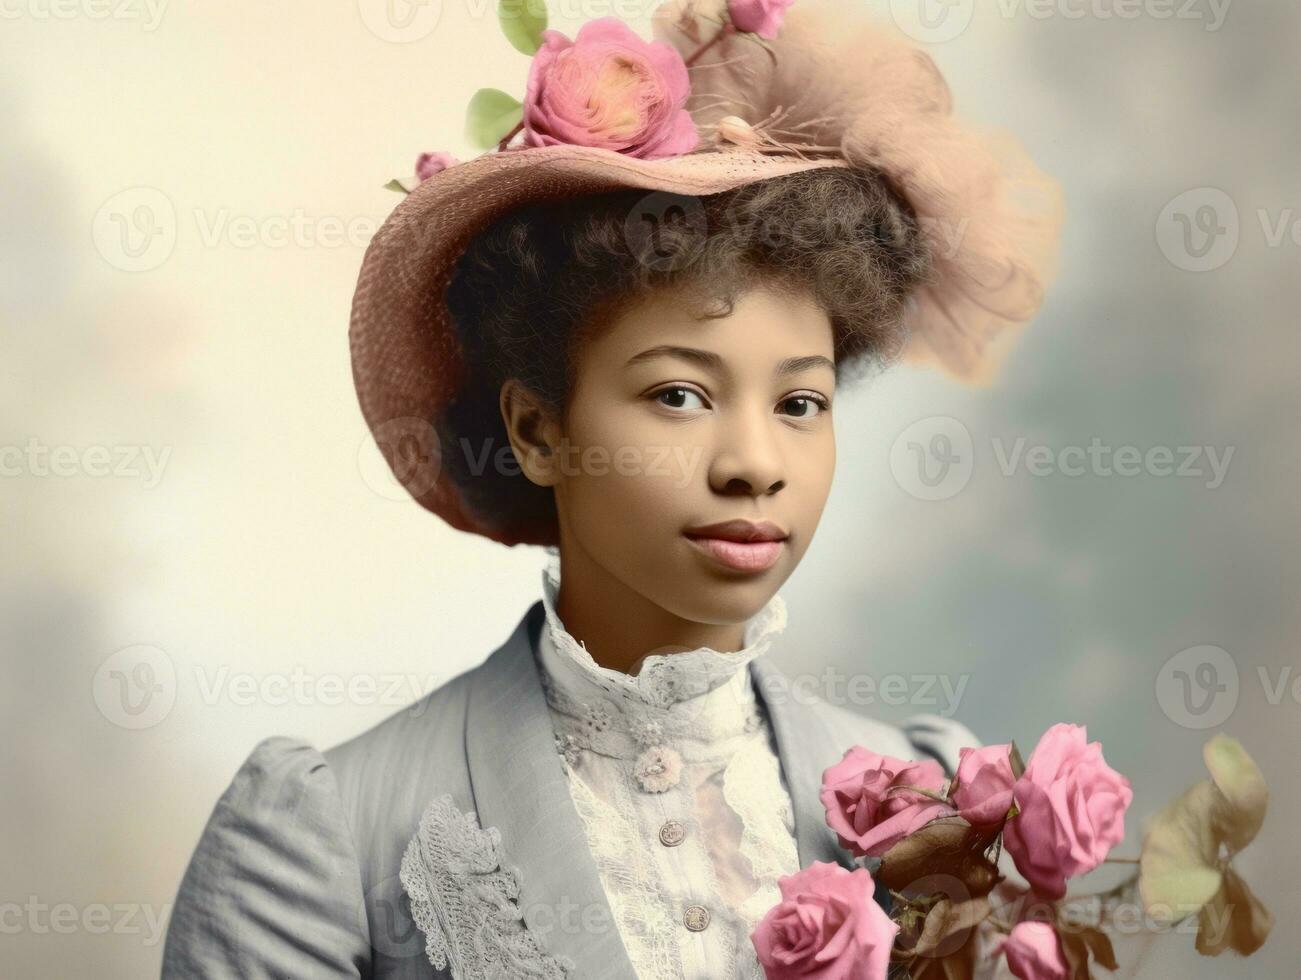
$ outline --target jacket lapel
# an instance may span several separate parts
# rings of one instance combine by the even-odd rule
[[[613,917],[554,740],[554,732],[534,653],[545,616],[540,600],[529,609],[510,638],[477,669],[468,695],[466,747],[473,796],[480,826],[499,830],[505,859],[514,865],[520,891],[517,899],[526,927],[540,939],[550,955],[569,958],[574,963],[573,978],[597,977],[634,980],[636,976]]]
[[[790,679],[765,655],[751,661],[752,678],[758,697],[765,706],[775,733],[781,765],[792,801],[800,868],[807,868],[812,861],[834,862],[852,870],[856,865],[851,854],[839,845],[838,838],[825,821],[825,810],[820,799],[822,774],[826,769],[840,760],[847,746],[837,746],[825,721],[815,710],[815,706],[792,695]]]
[[[834,862],[850,870],[865,866],[874,876],[881,859],[868,857],[857,862],[850,851],[840,845],[837,835],[827,824],[820,794],[823,771],[842,759],[849,745],[841,743],[813,703],[803,703],[800,698],[792,696],[790,679],[766,655],[751,662],[752,676],[758,696],[767,709],[777,740],[782,772],[785,776],[792,801],[800,867],[805,869],[814,861]],[[886,885],[878,880],[875,885],[874,899],[888,913],[892,911],[893,899]]]

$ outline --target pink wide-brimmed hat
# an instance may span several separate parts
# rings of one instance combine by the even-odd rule
[[[505,214],[524,205],[622,189],[703,197],[767,179],[823,167],[862,168],[882,173],[915,213],[929,249],[934,276],[908,299],[908,360],[933,362],[967,382],[987,379],[1012,328],[1034,317],[1053,272],[1064,209],[1059,186],[1037,168],[1013,137],[959,125],[948,88],[931,58],[893,28],[838,0],[671,0],[654,13],[654,41],[644,41],[614,17],[585,23],[573,40],[534,23],[534,44],[520,44],[530,25],[522,17],[512,39],[523,51],[536,46],[525,95],[512,117],[500,92],[486,100],[506,130],[496,148],[462,163],[444,152],[420,155],[416,183],[376,233],[364,257],[352,306],[350,341],[354,378],[364,416],[392,471],[417,501],[455,527],[507,544],[553,542],[496,515],[471,512],[452,479],[440,479],[434,425],[464,383],[466,366],[444,298],[455,264],[472,238]]]

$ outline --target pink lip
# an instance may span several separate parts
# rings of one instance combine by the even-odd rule
[[[720,564],[733,570],[755,572],[766,570],[774,565],[780,556],[784,544],[784,540],[740,542],[718,538],[698,537],[687,537],[691,542],[703,552]]]

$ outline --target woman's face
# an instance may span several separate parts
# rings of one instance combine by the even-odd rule
[[[561,440],[555,488],[563,556],[577,548],[584,564],[593,564],[672,615],[698,623],[739,623],[759,611],[794,571],[812,540],[831,485],[836,460],[831,405],[835,392],[832,326],[811,295],[790,296],[759,287],[741,295],[728,318],[700,319],[679,295],[663,290],[623,314],[582,347]],[[747,528],[696,531],[729,521],[766,522],[781,540],[745,543]]]

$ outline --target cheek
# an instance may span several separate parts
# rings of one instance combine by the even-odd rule
[[[802,531],[795,543],[793,558],[798,562],[808,547],[819,525],[832,487],[836,462],[835,440],[828,426],[828,432],[798,444],[798,461],[793,466],[793,478],[790,483],[789,520]]]
[[[656,425],[639,406],[605,407],[601,412],[587,411],[576,404],[568,436],[571,446],[563,484],[569,517],[576,527],[585,526],[589,537],[630,540],[646,539],[651,529],[680,525],[679,511],[686,488],[697,478],[703,455],[699,448],[679,439],[673,426]]]

